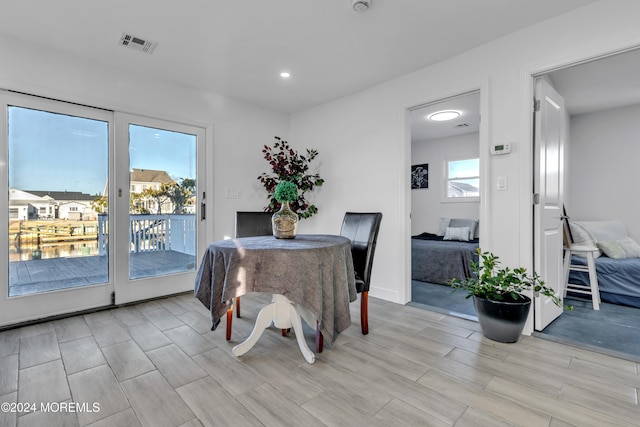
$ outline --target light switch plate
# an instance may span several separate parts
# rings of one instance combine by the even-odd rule
[[[225,198],[230,199],[236,199],[240,198],[240,191],[237,189],[227,188],[225,194]]]
[[[505,176],[498,176],[497,179],[497,190],[502,191],[508,190],[507,189],[507,177]]]

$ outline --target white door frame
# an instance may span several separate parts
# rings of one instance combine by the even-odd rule
[[[492,199],[490,188],[491,178],[491,169],[489,160],[490,84],[489,79],[484,79],[476,84],[453,89],[425,101],[423,97],[403,107],[402,116],[404,128],[405,142],[404,146],[405,154],[402,158],[403,179],[400,180],[402,187],[398,194],[404,195],[404,210],[405,214],[401,220],[401,227],[404,231],[404,254],[405,276],[404,280],[405,286],[400,288],[399,302],[405,304],[411,301],[411,208],[411,188],[407,180],[411,173],[411,111],[419,106],[431,104],[467,93],[480,92],[480,115],[481,119],[479,129],[480,188],[479,219],[480,226],[479,239],[482,243],[483,249],[491,249],[493,242],[493,226],[489,220],[491,211]]]
[[[0,326],[24,322],[31,320],[108,305],[111,303],[111,295],[114,289],[113,282],[114,273],[113,264],[113,257],[109,254],[109,281],[105,283],[13,297],[9,298],[7,275],[0,280]],[[0,91],[0,101],[1,105],[12,104],[23,107],[95,119],[108,122],[110,143],[113,139],[114,126],[113,112],[99,109],[92,109],[88,107],[26,95]],[[0,244],[0,274],[7,274],[9,266],[8,259],[8,209],[1,208],[0,216],[0,241],[4,243]],[[0,122],[0,149],[7,157],[8,149],[6,134],[8,130],[7,115],[3,113]],[[0,190],[8,189],[8,164],[0,161]],[[112,173],[113,157],[109,146],[109,173]]]
[[[127,218],[126,224],[121,222],[115,232],[115,244],[117,248],[114,262],[116,266],[115,277],[115,303],[120,304],[193,290],[194,282],[197,269],[188,272],[159,276],[154,276],[132,280],[129,277],[130,266],[129,253],[129,231],[128,227],[129,207],[129,124],[144,126],[197,135],[196,172],[196,219],[197,241],[195,267],[199,266],[200,256],[205,250],[208,243],[206,228],[206,223],[203,219],[202,210],[204,206],[202,196],[206,191],[206,128],[126,113],[115,112],[116,160],[115,184],[111,190],[116,201],[116,212],[117,218]]]
[[[523,182],[528,183],[528,188],[533,189],[534,158],[533,147],[534,128],[533,113],[533,101],[535,90],[535,79],[553,71],[596,60],[623,52],[640,48],[638,41],[624,45],[613,45],[593,50],[589,52],[582,52],[578,55],[570,55],[565,58],[539,64],[535,64],[523,69],[520,74],[520,85],[521,115],[524,119],[522,128],[521,141],[529,141],[531,149],[522,158],[521,168]],[[523,211],[520,241],[524,252],[529,254],[529,265],[531,269],[535,264],[535,259],[541,256],[533,250],[534,232],[535,234],[532,204],[533,192],[523,192],[520,198]],[[530,312],[526,325],[523,330],[523,334],[530,335],[534,332],[533,320],[535,309]]]

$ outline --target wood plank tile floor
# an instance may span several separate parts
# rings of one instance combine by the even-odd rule
[[[252,350],[238,359],[230,351],[251,332],[259,308],[270,300],[268,295],[253,294],[242,297],[242,318],[234,319],[232,341],[225,342],[224,325],[211,333],[207,310],[189,294],[48,322],[0,332],[0,426],[368,426],[639,426],[639,364],[533,337],[523,337],[517,344],[501,344],[482,337],[477,323],[410,306],[404,306],[370,298],[370,333],[364,337],[360,332],[358,302],[351,304],[353,324],[318,356],[314,365],[306,364],[292,335],[283,338],[279,330],[267,330]],[[306,328],[305,338],[313,349],[313,330]]]

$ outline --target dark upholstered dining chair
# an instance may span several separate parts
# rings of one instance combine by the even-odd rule
[[[382,217],[382,213],[378,212],[374,213],[368,213],[346,212],[343,221],[340,234],[345,237],[351,239],[351,248],[356,278],[356,291],[361,294],[361,326],[362,334],[368,334],[368,293],[370,286],[371,274],[378,233],[380,228]]]
[[[268,212],[256,211],[237,211],[235,221],[235,238],[259,236],[268,236],[273,234],[271,218],[273,214]],[[231,337],[233,306],[227,311],[226,338],[227,342]],[[235,304],[236,316],[240,319],[240,297],[236,297]]]
[[[370,213],[346,212],[343,221],[340,234],[351,241],[351,249],[354,267],[356,291],[361,294],[361,328],[363,336],[368,334],[368,293],[370,286],[371,273],[378,235],[382,218],[382,213],[378,212]],[[323,337],[318,328],[316,332],[316,348],[317,352],[322,352],[323,342]]]
[[[235,238],[259,236],[268,236],[273,235],[272,224],[271,219],[273,214],[269,212],[255,211],[257,212],[247,211],[236,211],[235,234]]]

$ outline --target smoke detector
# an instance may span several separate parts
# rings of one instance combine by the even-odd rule
[[[359,12],[364,12],[368,10],[370,6],[371,2],[371,0],[352,0],[352,7],[354,11]]]
[[[123,32],[120,38],[119,44],[130,48],[150,54],[153,52],[157,45],[157,43],[149,40],[145,40],[127,33]]]

